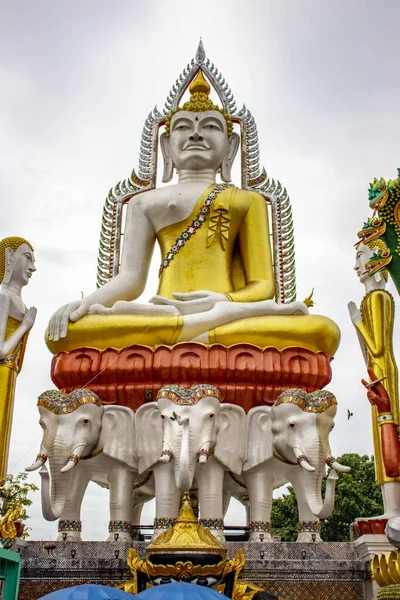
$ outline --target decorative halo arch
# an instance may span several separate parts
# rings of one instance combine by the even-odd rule
[[[200,40],[195,56],[186,66],[173,85],[166,99],[162,113],[155,107],[146,119],[143,130],[141,140],[138,171],[133,170],[130,176],[110,189],[104,204],[98,257],[97,286],[101,287],[119,272],[121,248],[122,218],[123,206],[135,195],[155,188],[157,179],[157,152],[160,127],[164,125],[167,114],[178,106],[182,97],[200,68],[206,76],[217,94],[223,107],[240,129],[241,147],[241,184],[242,188],[260,193],[265,199],[271,210],[276,301],[282,303],[295,301],[296,294],[294,231],[290,199],[286,190],[281,183],[270,178],[264,168],[260,169],[258,134],[254,117],[245,105],[238,111],[235,100],[227,81],[206,55],[202,41]]]

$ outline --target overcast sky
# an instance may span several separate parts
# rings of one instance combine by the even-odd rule
[[[35,459],[41,436],[36,405],[38,394],[54,386],[49,377],[51,357],[42,338],[51,313],[62,304],[90,293],[95,286],[98,239],[103,202],[109,189],[136,169],[141,132],[145,118],[156,103],[161,109],[170,88],[188,61],[194,56],[201,35],[207,54],[226,78],[240,107],[244,102],[256,118],[260,138],[261,160],[269,174],[287,187],[292,201],[296,236],[298,299],[303,299],[315,287],[315,312],[333,318],[342,330],[342,341],[333,364],[333,379],[328,388],[338,396],[339,408],[332,440],[333,453],[372,453],[370,410],[359,382],[365,371],[356,336],[347,314],[347,301],[360,302],[364,291],[353,270],[356,235],[369,213],[367,197],[368,184],[375,177],[395,178],[400,161],[399,1],[323,0],[234,0],[104,1],[4,0],[0,2],[2,30],[0,38],[0,191],[1,212],[0,237],[19,235],[27,238],[35,248],[37,271],[24,293],[25,304],[38,307],[38,319],[30,336],[24,368],[18,380],[9,470],[16,474]],[[108,521],[107,492],[92,484],[83,504],[84,539],[105,539]],[[32,539],[47,539],[56,535],[56,524],[43,521],[38,492],[31,510]],[[145,299],[156,291],[158,257],[156,255]],[[244,513],[237,504],[230,509],[228,523],[244,523]],[[144,521],[153,519],[153,506],[146,508]],[[347,408],[355,414],[348,422]],[[38,482],[38,476],[32,473],[29,480]]]

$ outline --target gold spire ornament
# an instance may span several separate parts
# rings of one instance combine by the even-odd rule
[[[238,550],[234,558],[226,560],[227,549],[211,532],[197,521],[191,503],[189,492],[185,492],[177,521],[164,532],[160,534],[152,544],[146,549],[147,560],[141,559],[133,548],[130,548],[127,563],[133,578],[117,586],[125,591],[133,594],[137,594],[144,590],[160,584],[160,579],[164,583],[176,581],[189,583],[195,579],[203,578],[208,580],[208,587],[212,587],[223,595],[226,591],[227,578],[233,574],[232,600],[251,600],[257,592],[263,592],[262,588],[243,580],[239,580],[240,574],[246,562],[243,549]],[[200,562],[204,563],[204,555],[208,556],[211,564],[196,564],[186,558],[196,559]]]
[[[154,542],[146,550],[147,556],[151,555],[153,560],[156,553],[180,553],[184,552],[207,553],[212,553],[226,557],[227,550],[210,531],[197,521],[192,508],[189,492],[185,492],[183,496],[181,508],[176,522],[164,532],[160,534]]]
[[[168,138],[170,134],[170,125],[172,117],[178,112],[182,110],[193,112],[202,112],[215,110],[221,113],[226,120],[228,137],[232,136],[233,129],[232,118],[224,109],[214,104],[209,96],[211,90],[210,86],[206,80],[201,69],[199,69],[195,77],[190,84],[189,89],[191,95],[190,100],[186,102],[183,106],[170,111],[166,117],[165,126],[165,133]]]

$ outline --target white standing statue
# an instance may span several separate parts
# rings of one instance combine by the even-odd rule
[[[46,468],[42,468],[42,511],[45,519],[51,521],[59,519],[59,540],[76,541],[81,539],[81,526],[80,514],[82,501],[88,484],[92,481],[110,489],[109,503],[110,507],[109,541],[113,541],[116,532],[120,541],[131,541],[133,487],[137,476],[137,464],[135,450],[135,414],[130,408],[115,405],[103,406],[96,394],[86,389],[79,389],[67,395],[54,390],[50,390],[40,395],[38,402],[41,426],[43,430],[41,449],[34,463],[25,470],[32,471],[41,467],[49,459],[51,476],[51,489],[49,489],[49,475]]]
[[[392,518],[400,515],[400,479],[398,466],[396,445],[382,439],[382,425],[388,426],[388,422],[393,423],[398,427],[400,414],[399,407],[398,371],[393,350],[393,332],[395,313],[394,298],[385,288],[388,273],[384,268],[386,261],[382,261],[382,255],[387,249],[383,241],[378,239],[366,243],[359,243],[357,247],[355,269],[360,281],[364,285],[365,293],[359,309],[353,301],[348,304],[351,320],[356,330],[361,349],[371,380],[382,379],[382,384],[388,396],[389,406],[381,411],[378,405],[372,405],[372,423],[375,461],[376,481],[381,487],[384,506],[384,515],[376,518]],[[385,444],[386,457],[382,449]],[[359,235],[363,235],[363,229]]]
[[[136,416],[138,467],[140,473],[152,470],[154,474],[156,502],[155,537],[164,529],[174,522],[178,515],[182,493],[194,488],[198,490],[200,521],[204,526],[211,528],[218,539],[223,540],[223,503],[223,487],[225,470],[240,475],[244,456],[244,444],[246,415],[241,407],[227,403],[222,403],[219,391],[214,386],[199,384],[187,390],[176,385],[165,386],[159,391],[156,402],[147,403],[138,409]]]
[[[21,294],[22,288],[27,285],[32,275],[36,270],[33,248],[25,239],[18,237],[9,237],[0,241],[0,279],[1,283],[0,296],[0,480],[4,478],[7,473],[8,454],[11,432],[16,378],[22,367],[23,360],[28,333],[35,321],[36,315],[36,308],[32,307],[28,310],[24,305]]]
[[[100,288],[86,297],[64,305],[51,317],[48,330],[48,345],[52,352],[87,346],[98,347],[99,337],[107,336],[110,346],[121,347],[118,331],[129,330],[133,336],[140,333],[140,343],[151,346],[193,340],[209,343],[217,342],[228,346],[236,343],[251,342],[261,347],[299,346],[333,355],[337,347],[340,335],[337,326],[329,319],[319,316],[309,316],[307,306],[302,302],[279,304],[274,301],[275,285],[270,243],[269,223],[265,198],[254,191],[238,188],[231,184],[231,170],[239,145],[239,135],[233,132],[232,116],[209,100],[210,87],[200,68],[190,86],[191,99],[180,108],[172,110],[166,119],[165,130],[160,139],[164,163],[163,181],[169,183],[176,168],[179,183],[149,190],[133,196],[128,203],[119,272]],[[160,246],[163,259],[160,268],[158,293],[148,305],[134,302],[144,290],[156,240]],[[81,325],[70,326],[88,313],[92,315],[119,315],[120,320],[86,318]],[[215,183],[219,172],[223,183]],[[284,318],[295,314],[301,318]],[[264,319],[277,319],[272,324]]]
[[[290,482],[294,489],[299,509],[299,532],[297,540],[301,542],[321,541],[319,520],[329,517],[334,507],[336,471],[350,471],[349,467],[340,465],[332,456],[329,443],[329,435],[333,427],[337,403],[333,394],[325,390],[307,394],[303,389],[290,389],[280,395],[273,406],[264,406],[251,409],[247,416],[247,454],[243,469],[243,478],[249,494],[250,512],[250,541],[272,541],[270,530],[270,519],[273,489]],[[332,470],[327,483],[325,499],[321,498],[321,487],[327,464]]]

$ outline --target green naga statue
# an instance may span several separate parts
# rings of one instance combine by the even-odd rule
[[[398,168],[398,177],[394,180],[374,179],[369,188],[369,204],[374,212],[373,217],[367,220],[358,235],[360,242],[367,244],[373,241],[376,245],[376,249],[370,260],[365,266],[370,276],[386,267],[391,276],[399,294],[400,294],[400,168]]]

